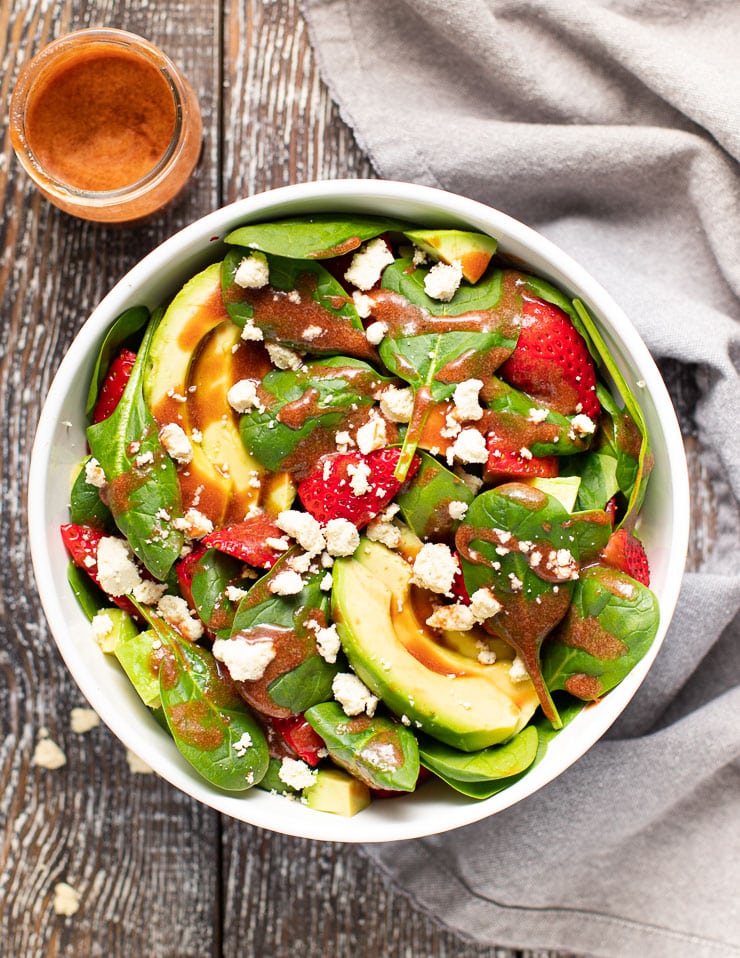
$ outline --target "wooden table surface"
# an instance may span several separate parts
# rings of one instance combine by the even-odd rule
[[[150,958],[331,956],[421,958],[512,958],[523,953],[467,943],[414,909],[402,895],[387,887],[355,846],[316,843],[273,834],[229,820],[194,802],[155,776],[131,771],[122,745],[102,726],[78,735],[69,727],[72,708],[87,705],[66,671],[52,641],[35,592],[25,529],[27,465],[41,404],[63,354],[94,305],[138,259],[185,224],[238,197],[291,183],[315,179],[374,175],[320,80],[296,0],[125,0],[1,1],[0,6],[1,90],[5,108],[18,68],[49,40],[77,28],[105,25],[127,28],[159,44],[183,68],[197,92],[204,117],[204,148],[188,195],[150,223],[134,230],[104,227],[72,219],[49,205],[31,186],[12,155],[4,107],[0,161],[2,215],[0,392],[2,537],[6,549],[0,604],[0,955],[4,958]],[[691,418],[696,393],[677,367],[663,367],[683,419],[694,487],[695,531],[689,565],[697,565],[712,543],[712,511]],[[41,728],[64,750],[67,765],[52,771],[31,764]],[[69,918],[54,912],[54,887],[64,880],[80,893],[80,908]]]

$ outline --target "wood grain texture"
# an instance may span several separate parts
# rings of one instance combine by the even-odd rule
[[[337,956],[350,958],[511,958],[519,952],[467,943],[414,908],[382,880],[355,846],[327,845],[276,835],[219,817],[153,776],[131,774],[122,746],[102,727],[77,736],[68,725],[72,707],[84,704],[53,645],[34,590],[25,529],[27,470],[33,436],[43,397],[64,352],[92,307],[138,259],[177,229],[226,201],[284,184],[315,179],[374,175],[320,80],[296,0],[245,0],[139,3],[5,0],[0,6],[0,89],[5,104],[19,66],[50,39],[78,27],[109,24],[141,33],[160,45],[181,65],[196,89],[204,116],[203,156],[187,194],[161,217],[133,230],[109,229],[71,219],[42,201],[12,158],[4,110],[0,159],[2,321],[0,325],[0,529],[6,550],[0,605],[0,951],[2,958],[143,958]],[[712,561],[716,548],[716,480],[692,423],[696,392],[691,373],[672,363],[663,368],[678,404],[687,440],[694,492],[691,567]],[[54,772],[34,767],[30,757],[43,727],[65,752],[68,764]],[[67,880],[82,896],[79,911],[72,917],[56,916],[52,903],[55,883]],[[554,958],[555,953],[529,952],[526,958]]]

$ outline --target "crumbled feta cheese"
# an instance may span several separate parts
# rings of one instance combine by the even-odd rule
[[[227,639],[215,639],[212,648],[213,656],[225,665],[233,681],[256,681],[262,678],[268,666],[276,656],[276,648],[270,639],[251,640],[240,632],[234,637]]]
[[[518,592],[522,590],[523,586],[523,582],[516,574],[512,572],[508,576],[512,592]]]
[[[344,274],[345,279],[360,290],[366,291],[372,288],[379,280],[385,267],[394,261],[393,254],[382,237],[377,237],[369,242],[353,256],[350,266]]]
[[[366,328],[365,333],[367,341],[372,345],[379,345],[387,333],[387,325],[381,322],[374,322]]]
[[[412,388],[398,388],[391,385],[381,393],[379,398],[380,410],[389,421],[404,423],[409,422],[413,414],[414,400],[414,394]]]
[[[137,755],[129,749],[126,749],[126,758],[129,769],[132,774],[145,774],[143,775],[153,774],[153,769]]]
[[[341,705],[346,715],[351,716],[365,713],[369,716],[373,716],[379,700],[354,673],[338,673],[334,678],[332,684],[332,690],[334,697]]]
[[[169,595],[163,595],[157,606],[157,611],[167,623],[177,630],[186,639],[194,641],[202,637],[204,630],[202,622],[192,614],[185,599],[179,596]]]
[[[491,665],[495,663],[497,658],[495,651],[486,647],[484,647],[479,650],[477,657],[477,661],[481,664],[486,665]]]
[[[177,462],[183,464],[189,463],[192,459],[192,446],[188,437],[181,426],[176,423],[168,423],[159,430],[159,440],[169,456]]]
[[[54,887],[53,907],[55,914],[70,917],[74,915],[78,910],[80,905],[81,897],[80,893],[72,886],[66,882],[57,882]]]
[[[482,419],[483,410],[479,403],[478,395],[483,385],[483,381],[479,379],[468,379],[456,385],[453,395],[453,400],[457,418],[462,421]]]
[[[97,612],[91,622],[91,629],[93,638],[103,652],[109,654],[113,654],[115,647],[114,623],[110,615],[104,612]]]
[[[286,570],[278,573],[268,584],[268,590],[275,595],[294,595],[300,593],[303,589],[305,584],[299,573],[292,570]]]
[[[266,347],[268,354],[273,365],[282,370],[295,370],[299,369],[302,363],[302,358],[298,353],[293,350],[278,344],[272,343],[268,343]]]
[[[454,605],[439,606],[430,617],[426,618],[426,624],[437,629],[457,631],[468,631],[475,625],[476,620],[469,606],[459,603]]]
[[[427,253],[419,247],[414,246],[414,250],[412,260],[413,265],[418,266],[423,265],[427,263],[428,259]]]
[[[460,466],[456,466],[454,471],[456,476],[463,481],[468,489],[472,492],[474,496],[477,495],[480,489],[483,484],[483,480],[479,477],[465,471]]]
[[[248,750],[253,744],[252,738],[249,732],[244,732],[239,739],[232,743],[232,748],[233,750],[239,758],[243,758]]]
[[[549,415],[549,411],[545,408],[539,408],[533,407],[528,410],[527,421],[534,423],[540,423],[545,421]]]
[[[100,718],[94,710],[89,708],[76,707],[71,710],[70,717],[70,727],[73,733],[78,734],[85,734],[100,725]]]
[[[349,448],[355,445],[355,443],[348,431],[340,431],[335,434],[335,441],[338,452],[347,452]]]
[[[240,338],[244,341],[249,342],[263,342],[264,336],[262,329],[254,324],[253,319],[248,319],[243,327]]]
[[[457,560],[452,554],[448,546],[442,543],[425,543],[414,560],[412,581],[421,587],[440,594],[449,593],[458,568]]]
[[[46,735],[42,734],[35,747],[31,761],[32,765],[49,770],[55,770],[65,765],[67,760],[65,754],[61,748]]]
[[[125,541],[117,537],[105,536],[99,541],[97,549],[97,573],[100,586],[108,595],[116,597],[129,593],[142,581],[137,568],[132,560],[130,548]]]
[[[312,342],[324,334],[325,330],[319,325],[310,325],[304,329],[301,338],[309,342]]]
[[[375,450],[383,448],[387,445],[386,425],[385,420],[376,416],[374,416],[357,430],[356,437],[357,445],[361,453],[366,455]]]
[[[448,462],[454,457],[464,463],[485,463],[488,459],[488,452],[483,435],[474,428],[463,429],[448,452]]]
[[[531,451],[528,447],[524,446],[519,449],[519,455],[526,460],[530,460],[534,457]]]
[[[462,500],[452,500],[448,506],[448,512],[451,518],[456,521],[460,521],[463,520],[468,509],[468,503]]]
[[[337,655],[341,646],[340,639],[335,624],[332,624],[325,628],[321,628],[316,631],[316,642],[318,651],[321,656],[327,663],[332,664],[336,662]]]
[[[325,539],[320,525],[316,519],[308,513],[292,510],[286,510],[278,514],[276,522],[277,526],[288,535],[294,538],[303,549],[312,554],[317,554],[325,548]]]
[[[301,760],[292,758],[285,756],[282,760],[280,768],[278,771],[278,777],[289,787],[298,791],[311,787],[315,783],[317,776],[317,771],[309,767],[307,763]]]
[[[225,595],[228,601],[235,603],[238,603],[248,594],[246,590],[233,585],[228,585],[225,590]]]
[[[584,437],[588,435],[592,435],[595,431],[596,425],[590,417],[584,414],[575,415],[571,420],[571,428],[577,436]]]
[[[269,283],[269,267],[265,256],[261,253],[253,253],[247,257],[244,257],[240,262],[234,275],[234,282],[242,288],[261,289]]]
[[[106,483],[105,473],[96,458],[92,457],[85,463],[85,479],[86,483],[97,488],[103,488]]]
[[[361,461],[355,464],[351,462],[347,467],[347,472],[350,477],[350,487],[355,495],[359,497],[365,495],[371,490],[371,486],[368,480],[371,474],[370,466],[365,461]]]
[[[371,314],[374,304],[373,299],[360,291],[355,291],[352,296],[354,305],[359,317],[362,319],[368,318]]]
[[[261,412],[264,408],[258,397],[257,390],[257,383],[249,379],[243,379],[231,386],[227,393],[227,400],[232,408],[239,414],[245,414],[252,408],[258,408]]]
[[[327,592],[332,589],[333,579],[331,572],[326,572],[321,581],[319,586],[321,591],[325,591]]]
[[[391,549],[395,549],[399,544],[401,540],[401,530],[394,524],[379,517],[370,522],[365,531],[366,537],[371,541],[378,542]]]
[[[287,551],[290,547],[290,543],[287,537],[283,536],[284,537],[266,537],[265,544],[270,548],[276,551]]]
[[[470,608],[477,621],[482,622],[498,613],[502,607],[501,603],[497,600],[490,588],[485,587],[477,590],[470,597],[471,601]]]
[[[578,563],[568,549],[551,550],[547,557],[545,565],[547,570],[558,579],[563,580],[574,580],[578,578]]]
[[[454,411],[447,414],[445,418],[445,424],[444,428],[440,430],[440,435],[444,438],[453,439],[458,436],[462,429],[460,422],[455,412]]]
[[[294,289],[288,292],[286,297],[288,301],[294,304],[301,304],[302,300],[301,296],[298,290]]]
[[[156,605],[164,594],[167,588],[166,584],[160,583],[147,579],[143,579],[133,590],[133,595],[136,600],[144,605]]]
[[[529,680],[529,675],[525,664],[522,658],[518,654],[512,662],[509,671],[509,676],[512,682],[517,683]]]
[[[455,259],[451,264],[438,263],[430,269],[424,279],[424,290],[429,297],[445,302],[450,301],[459,287],[463,277],[461,262]]]
[[[327,552],[332,556],[351,556],[359,546],[360,540],[359,533],[355,525],[345,518],[337,518],[327,521],[324,531]]]
[[[213,532],[213,523],[208,517],[198,510],[194,508],[189,508],[182,517],[176,518],[172,523],[174,528],[185,533],[190,539],[199,539]]]

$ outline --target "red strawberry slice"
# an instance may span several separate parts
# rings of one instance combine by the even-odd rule
[[[199,544],[194,547],[190,554],[177,562],[175,568],[181,592],[191,609],[196,608],[192,594],[192,584],[196,569],[197,564],[203,556],[207,550],[203,545]]]
[[[274,517],[266,512],[246,519],[241,522],[218,529],[204,537],[201,541],[204,545],[218,550],[258,568],[270,569],[283,553],[269,545],[266,540],[271,538],[281,539],[284,535],[277,525]]]
[[[495,432],[490,432],[486,439],[489,456],[484,472],[484,479],[489,482],[518,477],[538,477],[551,478],[559,475],[559,464],[557,456],[546,456],[542,457],[528,456],[519,450],[514,449],[509,441],[498,436]]]
[[[107,533],[88,526],[72,524],[65,524],[60,527],[62,539],[74,563],[80,568],[87,573],[96,586],[102,589],[99,578],[97,564],[97,551],[100,540],[107,536]],[[138,615],[137,610],[126,596],[107,596],[116,606],[134,616]]]
[[[605,548],[601,553],[601,559],[606,565],[624,572],[645,586],[650,586],[650,573],[648,559],[642,542],[625,529],[620,529],[611,536]]]
[[[358,452],[330,454],[319,459],[313,471],[299,484],[298,494],[306,510],[322,524],[337,518],[347,519],[360,529],[379,514],[398,492],[402,484],[393,476],[402,451],[397,448],[385,448],[365,454]],[[407,474],[407,479],[412,477],[419,469],[421,462],[420,456],[414,456]]]
[[[500,368],[499,372],[508,383],[549,405],[565,415],[582,413],[595,420],[600,414],[600,405],[596,395],[596,378],[594,365],[585,343],[566,313],[557,306],[535,298],[523,298],[523,313],[522,326],[518,342],[512,354]]]
[[[450,591],[455,599],[462,604],[469,605],[471,600],[465,582],[461,564],[457,553],[453,553],[457,561],[457,568]]]
[[[299,757],[312,767],[316,767],[326,752],[326,747],[324,742],[301,713],[287,718],[272,718],[272,723],[283,738]]]
[[[94,424],[106,419],[113,413],[121,398],[128,382],[136,359],[136,353],[124,348],[112,362],[100,390],[92,416],[92,423]]]
[[[617,501],[615,495],[609,499],[605,505],[604,510],[609,518],[612,527],[613,529],[616,521],[617,505]]]

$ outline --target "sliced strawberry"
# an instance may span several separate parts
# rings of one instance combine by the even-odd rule
[[[97,564],[97,553],[99,541],[108,535],[104,532],[88,526],[72,524],[63,524],[60,529],[63,542],[75,564],[87,573],[96,586],[102,589],[99,578]],[[108,596],[116,606],[134,616],[138,615],[137,610],[126,596]]]
[[[177,562],[175,568],[181,592],[183,596],[187,601],[190,608],[196,608],[192,594],[192,583],[195,573],[197,564],[207,550],[203,545],[199,544],[194,547],[190,554]]]
[[[613,497],[609,499],[604,508],[604,510],[609,518],[612,528],[614,527],[616,521],[617,505],[616,497]]]
[[[136,359],[136,353],[124,348],[113,360],[101,387],[92,416],[92,423],[97,423],[108,418],[112,414],[119,402],[130,378],[132,369]]]
[[[550,456],[538,457],[524,454],[520,451],[512,448],[510,442],[498,436],[495,432],[490,432],[486,439],[489,456],[484,472],[484,479],[489,482],[520,477],[538,477],[551,478],[559,475],[559,465],[557,456]]]
[[[451,590],[453,597],[459,602],[469,606],[471,599],[465,584],[462,567],[456,552],[454,554],[458,561],[457,570],[453,579]]]
[[[266,539],[279,539],[283,537],[283,533],[277,525],[274,517],[267,513],[262,513],[210,533],[201,540],[204,545],[218,550],[258,568],[270,569],[283,553],[267,543]]]
[[[313,471],[299,484],[298,494],[306,510],[322,524],[337,518],[347,519],[360,529],[379,514],[398,492],[402,484],[393,476],[402,451],[397,448],[385,448],[365,454],[358,452],[330,454],[319,459]],[[414,456],[407,474],[407,479],[412,477],[420,467],[421,461],[420,456]]]
[[[272,718],[272,724],[287,743],[299,757],[312,767],[316,767],[321,759],[326,753],[325,743],[308,722],[301,713],[287,718]]]
[[[650,574],[647,556],[643,545],[639,539],[625,529],[620,529],[611,536],[605,548],[601,553],[601,559],[606,565],[624,572],[645,586],[650,586]]]
[[[512,354],[500,368],[499,372],[508,383],[551,406],[566,415],[582,413],[596,421],[600,412],[600,405],[596,395],[596,377],[594,365],[585,343],[566,313],[554,305],[535,298],[524,298],[522,326],[518,342]]]

